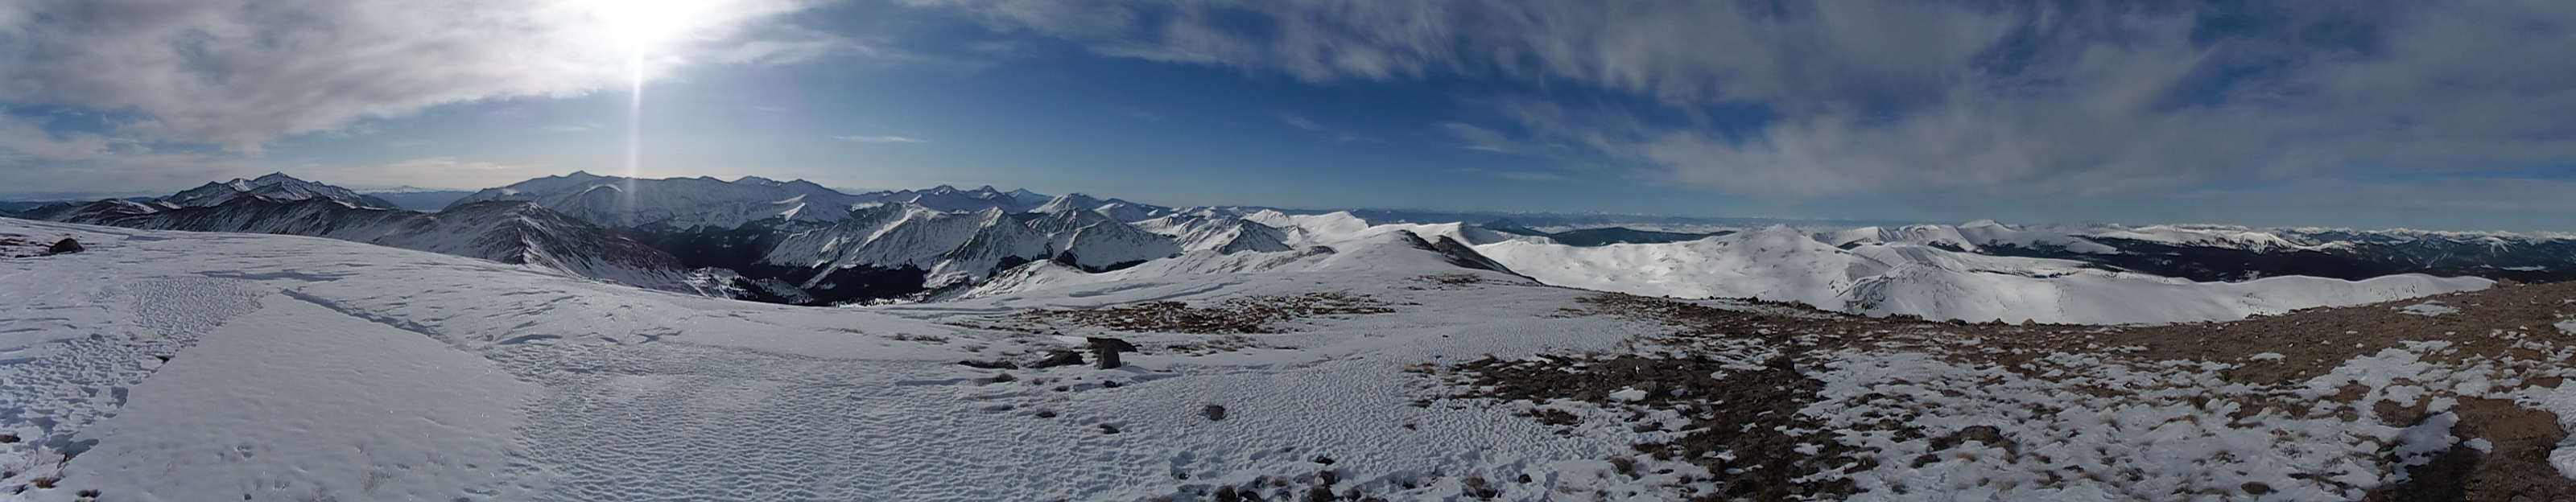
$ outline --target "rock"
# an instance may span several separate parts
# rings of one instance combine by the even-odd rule
[[[1220,405],[1210,404],[1203,407],[1203,415],[1208,419],[1212,421],[1220,421],[1226,418],[1227,414],[1226,408]]]
[[[1092,337],[1086,337],[1086,340],[1090,343],[1094,350],[1101,350],[1105,346],[1110,349],[1113,349],[1119,352],[1137,352],[1140,350],[1137,346],[1123,340],[1114,338]]]
[[[1079,352],[1068,350],[1055,350],[1049,352],[1046,357],[1029,365],[1028,368],[1037,369],[1083,364],[1083,360]]]
[[[1091,349],[1095,357],[1098,369],[1114,369],[1124,366],[1119,360],[1118,353],[1123,352],[1135,352],[1139,349],[1132,344],[1115,338],[1087,337]]]
[[[958,364],[976,368],[987,369],[1020,369],[1018,365],[1011,362],[1002,360],[990,361],[965,360],[958,363]]]
[[[85,247],[74,239],[66,237],[50,246],[45,254],[52,255],[76,253],[85,251]]]

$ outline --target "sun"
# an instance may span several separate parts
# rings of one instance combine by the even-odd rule
[[[572,0],[595,24],[600,41],[641,55],[665,51],[674,45],[716,27],[725,16],[724,2],[719,0]]]

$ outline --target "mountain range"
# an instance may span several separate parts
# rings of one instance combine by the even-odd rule
[[[435,212],[402,210],[384,199],[280,174],[212,183],[165,197],[48,205],[15,212],[21,218],[135,228],[304,235],[481,258],[563,274],[689,294],[811,305],[942,300],[1095,282],[1313,267],[1363,266],[1373,256],[1417,253],[1458,266],[1515,273],[1553,285],[1679,297],[1728,297],[1797,302],[1844,312],[1980,321],[2169,322],[2231,318],[2481,288],[2491,280],[2542,282],[2576,279],[2576,240],[2564,235],[2325,229],[2266,229],[2205,225],[2097,225],[2019,226],[1999,224],[1855,226],[1822,222],[1743,221],[1744,225],[1642,221],[1649,229],[1582,225],[1580,217],[1301,211],[1243,207],[1174,208],[1075,194],[1056,196],[987,187],[846,193],[801,180],[687,178],[637,179],[576,172],[477,191]]]

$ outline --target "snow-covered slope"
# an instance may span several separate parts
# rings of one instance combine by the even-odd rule
[[[1287,234],[1279,228],[1240,218],[1227,216],[1208,211],[1168,215],[1135,223],[1140,229],[1171,237],[1186,251],[1215,251],[1221,254],[1240,252],[1277,252],[1290,250]]]
[[[1628,293],[1696,298],[1729,297],[1802,302],[1831,310],[1878,315],[1901,314],[1937,319],[2028,321],[2055,323],[2159,323],[2233,319],[2312,307],[2352,305],[2488,287],[2487,279],[2401,275],[2354,281],[2308,277],[2276,277],[2236,283],[2205,283],[2104,270],[2077,261],[1979,255],[1908,243],[1889,243],[1845,249],[1783,226],[1683,243],[1575,247],[1517,240],[1478,245],[1476,250],[1521,272],[1551,284]],[[1962,241],[1936,229],[1915,229],[1904,234],[1936,243]]]
[[[2393,305],[2203,326],[2064,328],[1953,325],[1843,316],[1740,302],[1624,299],[1456,265],[1460,238],[1439,225],[1344,227],[1320,217],[1290,252],[1201,250],[1101,274],[1038,261],[1004,277],[1056,280],[949,302],[833,308],[767,305],[613,286],[486,260],[296,236],[158,231],[0,219],[0,239],[78,239],[85,252],[0,259],[0,433],[0,501],[465,500],[476,502],[631,500],[1676,500],[1715,494],[1812,493],[1824,500],[2138,501],[2185,493],[2210,501],[2353,500],[2449,480],[2519,476],[2484,493],[2572,487],[2550,463],[2573,454],[2563,426],[2576,412],[2568,321],[2570,288],[2534,285],[2439,299],[2452,310],[2423,316]],[[1801,250],[1841,257],[1817,270],[2007,269],[2044,276],[2081,265],[1964,254],[1902,243],[1842,250],[1794,230],[1747,234],[1715,254],[1748,261]],[[1112,336],[1140,347],[1117,369],[1027,364],[1083,347],[1086,336]],[[1258,332],[1219,332],[1171,321],[1232,323],[1250,316]],[[1506,239],[1480,249],[1547,243]]]
[[[1028,359],[1069,345],[1055,338],[953,325],[1027,305],[1068,306],[1298,294],[1321,282],[1344,294],[1393,298],[1411,284],[1412,268],[1240,275],[1230,279],[900,308],[799,308],[664,294],[550,276],[488,261],[320,239],[246,234],[181,233],[0,220],[0,234],[73,236],[92,245],[87,253],[0,261],[0,379],[11,414],[0,415],[0,428],[25,440],[0,446],[0,461],[31,468],[6,479],[12,485],[47,476],[54,486],[7,497],[53,502],[95,489],[103,500],[748,500],[1076,500],[1205,499],[1213,486],[1243,487],[1274,477],[1312,484],[1318,471],[1335,472],[1334,489],[1410,501],[1459,494],[1466,479],[1541,478],[1514,495],[1639,489],[1649,482],[1590,477],[1644,434],[1607,420],[1566,431],[1493,407],[1414,407],[1411,400],[1443,395],[1407,365],[1474,357],[1604,349],[1655,328],[1613,318],[1556,318],[1549,315],[1586,292],[1544,287],[1501,287],[1468,301],[1406,307],[1408,314],[1314,319],[1294,334],[1266,335],[1240,349],[1198,353],[1179,348],[1211,337],[1186,334],[1117,334],[1152,350],[1127,356],[1127,368],[979,369],[955,364],[960,359]],[[1438,263],[1391,256],[1346,256],[1401,268]]]

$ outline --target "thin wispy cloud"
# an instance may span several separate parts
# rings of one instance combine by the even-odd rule
[[[2112,4],[2004,1],[1703,2],[1429,2],[1125,0],[958,0],[922,3],[961,7],[994,24],[1068,39],[1105,55],[1280,74],[1320,85],[1495,77],[1541,86],[1570,85],[1644,99],[1662,110],[1572,102],[1546,123],[1498,113],[1492,120],[1526,129],[1535,139],[1570,145],[1634,165],[1654,178],[1729,193],[1784,197],[1943,193],[1971,196],[2048,197],[2170,193],[2200,186],[2391,170],[2460,177],[2545,163],[2576,163],[2576,74],[2576,3],[2511,1],[2388,3],[2217,3],[2162,1]],[[1509,151],[1489,125],[1458,121],[1438,126],[1471,149]],[[1639,120],[1639,110],[1703,117],[1752,108],[1768,115],[1756,123],[1722,126],[1695,119]]]
[[[1313,121],[1293,113],[1285,111],[1275,112],[1275,117],[1287,124],[1296,128],[1312,132],[1320,132],[1325,130],[1325,127]]]
[[[1453,122],[1434,124],[1440,130],[1460,142],[1459,146],[1468,149],[1502,153],[1508,153],[1520,150],[1517,144],[1499,132],[1468,124]]]

